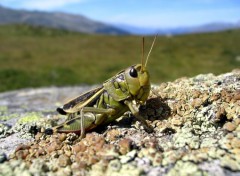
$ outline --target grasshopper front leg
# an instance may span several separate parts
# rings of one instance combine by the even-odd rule
[[[134,102],[126,100],[124,103],[128,106],[130,110],[133,115],[134,116],[142,123],[146,131],[150,133],[153,132],[153,128],[149,125],[148,124],[144,118],[139,114],[139,111],[135,104],[132,103]]]

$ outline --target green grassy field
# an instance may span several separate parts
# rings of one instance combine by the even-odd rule
[[[55,85],[57,86],[87,84],[99,84],[112,76],[117,72],[129,66],[140,62],[141,56],[141,36],[118,36],[90,35],[51,29],[33,27],[22,25],[10,25],[8,26],[0,26],[0,91],[5,91],[27,87],[35,87]],[[185,35],[169,37],[159,36],[153,49],[148,66],[151,76],[152,83],[159,83],[173,80],[180,77],[186,76],[190,77],[202,73],[210,73],[219,74],[240,67],[240,30],[213,33]],[[145,49],[148,51],[154,37],[146,37]]]

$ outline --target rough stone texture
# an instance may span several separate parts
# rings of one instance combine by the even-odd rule
[[[181,78],[173,82],[162,83],[158,86],[153,86],[150,97],[145,106],[140,107],[140,113],[147,119],[149,124],[154,127],[154,132],[149,134],[144,131],[140,123],[128,114],[108,126],[87,133],[86,137],[79,142],[77,134],[54,134],[50,136],[39,132],[42,127],[49,127],[64,120],[62,116],[56,114],[55,109],[69,97],[73,97],[90,88],[83,87],[28,89],[0,94],[0,175],[101,175],[207,175],[216,175],[220,176],[229,175],[235,176],[240,174],[240,69],[232,72],[217,76],[211,74],[201,75],[191,78]]]

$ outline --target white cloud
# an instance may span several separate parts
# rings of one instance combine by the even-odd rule
[[[20,7],[28,9],[46,10],[49,10],[54,9],[68,5],[77,3],[81,3],[86,1],[88,0],[20,0],[22,1],[16,0],[2,0],[3,5],[5,1],[6,4],[17,4],[19,8]]]
[[[85,1],[83,0],[38,0],[40,1],[32,0],[27,0],[29,1],[25,1],[25,3],[23,4],[27,9],[28,7],[31,8],[41,9],[44,10],[49,9],[53,9],[64,6],[70,4],[79,3]]]

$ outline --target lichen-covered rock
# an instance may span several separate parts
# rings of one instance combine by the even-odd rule
[[[150,125],[154,128],[154,132],[149,134],[144,131],[140,123],[130,116],[120,118],[114,123],[100,130],[89,132],[84,139],[78,142],[78,134],[58,134],[48,135],[41,133],[41,128],[52,126],[65,119],[55,113],[54,109],[66,98],[70,97],[69,93],[76,92],[75,96],[84,90],[77,88],[58,88],[30,89],[0,94],[0,170],[2,175],[18,175],[22,174],[29,175],[107,175],[174,175],[240,175],[240,71],[236,70],[232,72],[217,76],[212,74],[200,75],[193,78],[182,78],[172,82],[163,83],[158,86],[153,86],[150,96],[145,106],[140,107],[140,114],[145,117]]]

